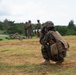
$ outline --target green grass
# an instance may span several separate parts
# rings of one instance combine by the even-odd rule
[[[8,35],[0,35],[0,39],[3,39],[1,40],[0,41],[4,41],[8,39],[5,38],[8,38]]]
[[[50,60],[51,64],[52,65],[40,65],[40,63],[41,63],[45,60],[42,58],[41,51],[41,46],[39,42],[39,39],[37,38],[29,39],[25,39],[21,41],[19,40],[14,40],[4,41],[0,41],[0,75],[76,75],[76,45],[75,47],[76,43],[76,37],[74,36],[65,36],[64,38],[69,42],[70,46],[70,48],[68,52],[67,53],[67,58],[66,56],[65,60],[62,65],[56,65],[55,62],[51,61]]]

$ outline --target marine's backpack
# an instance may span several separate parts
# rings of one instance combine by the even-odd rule
[[[69,49],[69,45],[67,41],[64,40],[58,31],[50,31],[50,32],[54,37],[56,41],[57,42],[51,45],[50,46],[51,50],[50,48],[51,52],[51,53],[53,56],[58,54],[59,53],[66,51]]]

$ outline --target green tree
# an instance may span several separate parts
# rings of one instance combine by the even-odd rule
[[[69,30],[70,29],[74,29],[75,27],[74,21],[72,20],[71,20],[68,25]]]
[[[56,26],[56,30],[60,32],[61,35],[66,35],[67,30],[67,26]]]
[[[3,22],[0,21],[0,30],[3,30]]]
[[[14,21],[8,21],[6,18],[4,21],[4,29],[5,33],[6,33],[10,34],[14,27]]]
[[[15,32],[19,32],[17,33],[25,35],[24,34],[24,23],[15,23],[16,27],[15,31],[16,30]]]
[[[65,34],[70,35],[76,35],[76,27],[73,20],[71,20],[68,25],[67,29],[67,33]]]
[[[76,31],[72,29],[67,29],[67,30],[66,34],[69,35],[76,35]]]

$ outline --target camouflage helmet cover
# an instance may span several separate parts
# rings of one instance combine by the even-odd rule
[[[46,28],[51,27],[55,27],[53,22],[52,21],[48,21],[44,23],[45,27],[48,27]]]

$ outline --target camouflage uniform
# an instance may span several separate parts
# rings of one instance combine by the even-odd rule
[[[50,31],[55,32],[55,28],[53,23],[50,21],[49,21],[45,23],[44,26],[41,31],[42,33],[41,37],[40,38],[40,42],[42,45],[41,51],[44,59],[47,60],[52,60],[58,62],[60,61],[63,62],[64,58],[66,55],[66,51],[60,52],[56,55],[54,57],[52,54],[50,46],[51,45],[55,43],[56,43],[56,39],[55,38],[50,32]],[[48,30],[49,30],[49,31],[48,32]]]
[[[47,32],[43,40],[43,43],[46,49],[43,49],[42,47],[42,53],[44,58],[46,59],[47,57],[44,53],[45,50],[47,50],[48,59],[50,59],[54,61],[58,61],[63,60],[66,55],[66,50],[64,49],[65,50],[61,52],[60,50],[57,55],[52,55],[51,48],[50,48],[52,44],[56,43],[56,39],[55,38],[50,32],[49,30],[48,34]],[[53,30],[53,32],[54,32],[54,31]]]
[[[40,20],[37,20],[38,23],[35,28],[36,30],[38,31],[36,32],[39,38],[40,34],[39,33],[41,29],[41,25]]]
[[[26,38],[28,34],[28,23],[26,22],[24,27],[25,33]]]
[[[25,36],[28,38],[32,38],[32,25],[30,19],[29,21],[25,23],[25,28],[24,26],[25,30]]]
[[[32,25],[30,20],[29,19],[28,26],[28,38],[32,38]]]

